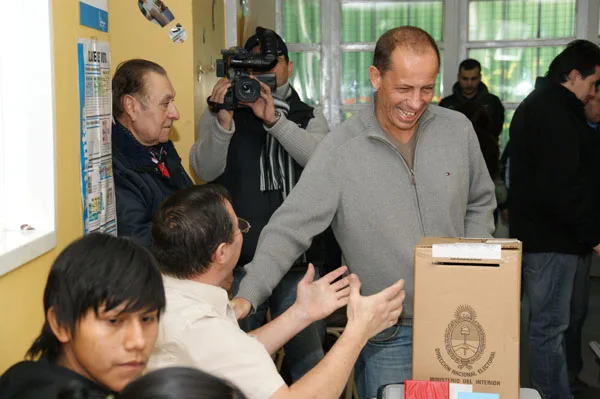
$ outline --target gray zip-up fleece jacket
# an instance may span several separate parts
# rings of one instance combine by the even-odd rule
[[[412,324],[414,246],[422,236],[490,237],[494,229],[493,212],[496,206],[493,182],[490,178],[474,131],[466,116],[431,104],[421,117],[412,171],[382,130],[371,107],[354,116],[331,132],[323,139],[308,163],[299,182],[284,203],[275,213],[261,234],[253,261],[245,266],[247,272],[237,295],[250,301],[255,308],[267,298],[296,258],[308,248],[312,238],[331,224],[350,271],[357,274],[362,283],[362,295],[373,295],[401,278],[405,279],[406,298],[401,323],[408,325]]]

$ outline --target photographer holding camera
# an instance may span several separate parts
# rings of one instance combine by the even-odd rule
[[[243,266],[252,260],[260,233],[274,212],[283,202],[299,178],[303,168],[321,140],[329,130],[327,122],[322,114],[303,102],[288,81],[293,72],[293,62],[289,60],[287,46],[275,32],[258,27],[257,34],[248,39],[244,49],[223,50],[223,59],[228,75],[217,82],[208,100],[209,108],[202,115],[199,126],[199,138],[192,148],[189,160],[198,177],[207,182],[215,182],[225,187],[231,195],[233,206],[242,218],[247,219],[252,227],[245,236],[235,275],[234,294],[244,273]],[[296,300],[296,286],[305,273],[309,261],[316,266],[339,266],[339,249],[330,230],[315,239],[310,249],[297,260],[292,268],[274,290],[269,299],[244,320],[240,320],[240,328],[250,332],[263,324],[269,307],[273,318],[283,313]],[[324,324],[312,324],[285,345],[286,360],[293,382],[297,380],[320,361],[323,356]],[[276,88],[273,93],[267,83],[270,79],[265,73],[275,74]],[[272,57],[274,66],[269,65],[268,70],[258,71],[254,64],[266,64]],[[225,76],[224,71],[217,72],[218,76]]]

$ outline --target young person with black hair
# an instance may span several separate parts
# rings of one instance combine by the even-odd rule
[[[158,333],[158,319],[165,306],[165,297],[163,285],[157,262],[149,251],[128,239],[97,233],[84,236],[67,246],[58,257],[50,270],[44,294],[44,306],[45,320],[41,333],[26,354],[29,360],[18,363],[9,369],[0,379],[0,399],[55,398],[67,387],[75,385],[88,394],[90,398],[103,398],[122,389],[143,372]]]

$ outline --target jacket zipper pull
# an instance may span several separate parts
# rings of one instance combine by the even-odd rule
[[[411,177],[411,183],[412,185],[416,185],[415,174],[413,169],[410,169]]]

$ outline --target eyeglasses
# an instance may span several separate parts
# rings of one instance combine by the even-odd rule
[[[241,233],[246,233],[250,230],[251,226],[250,224],[247,220],[238,217],[237,219],[238,221],[238,228]]]

